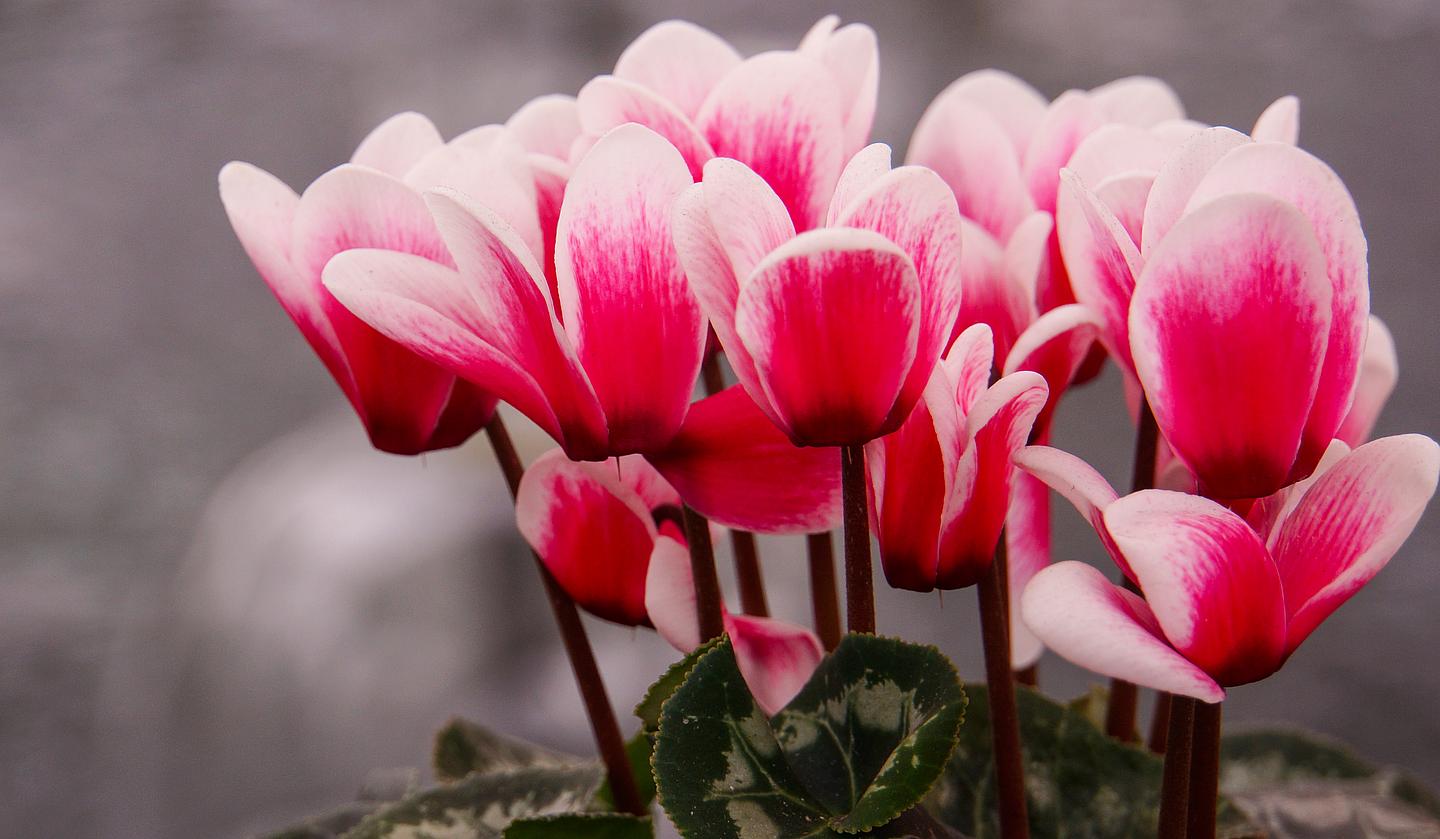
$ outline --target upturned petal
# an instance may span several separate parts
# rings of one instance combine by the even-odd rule
[[[876,34],[868,25],[856,23],[835,29],[834,25],[822,26],[826,21],[821,20],[801,42],[799,52],[820,62],[830,71],[836,83],[841,102],[846,157],[867,145],[873,125],[877,104],[879,69],[878,48]]]
[[[1016,452],[1012,460],[1018,468],[1044,483],[1064,497],[1091,524],[1107,551],[1125,575],[1132,580],[1137,579],[1111,537],[1104,521],[1103,511],[1119,497],[1115,490],[1096,470],[1083,460],[1065,451],[1048,446],[1030,445]]]
[[[683,114],[693,119],[707,96],[724,76],[740,64],[743,58],[732,46],[714,33],[687,21],[669,20],[654,25],[634,40],[621,55],[616,64],[614,75],[647,88],[670,102]]]
[[[700,365],[707,328],[675,250],[671,227],[673,203],[692,182],[680,154],[661,136],[642,126],[627,124],[606,135],[582,160],[567,186],[557,230],[556,259],[559,302],[564,325],[607,417],[611,454],[663,447],[681,426]]]
[[[824,656],[824,650],[817,637],[808,630],[779,620],[726,613],[725,629],[730,637],[739,671],[760,707],[768,715],[773,715],[786,706],[808,682]]]
[[[1134,369],[1129,330],[1130,309],[1141,264],[1139,252],[1129,234],[1111,210],[1071,172],[1064,170],[1060,175],[1057,224],[1060,247],[1069,277],[1070,287],[1076,299],[1096,314],[1102,327],[1100,335],[1107,350],[1127,372]]]
[[[1034,423],[1035,436],[1047,436],[1058,401],[1078,371],[1100,331],[1100,324],[1092,310],[1080,304],[1070,304],[1052,310],[1039,318],[1019,337],[1005,362],[1002,373],[1006,375],[1022,370],[1030,370],[1043,375],[1048,387],[1047,401]]]
[[[693,179],[699,179],[706,161],[716,153],[689,117],[660,95],[639,84],[612,76],[601,76],[593,79],[582,88],[577,97],[579,117],[584,132],[571,147],[570,159],[577,164],[589,151],[592,143],[584,138],[598,138],[627,123],[638,123],[663,136],[683,157]]]
[[[1196,188],[1215,164],[1233,149],[1251,142],[1247,136],[1227,127],[1212,127],[1196,133],[1183,143],[1160,168],[1148,195],[1142,227],[1141,254],[1147,258],[1157,243],[1163,239],[1184,213]]]
[[[532,99],[515,112],[504,125],[528,152],[547,156],[562,161],[568,161],[570,148],[582,131],[576,97],[556,94],[549,94]]]
[[[1277,142],[1292,145],[1298,144],[1300,107],[1299,99],[1291,94],[1276,100],[1263,111],[1257,120],[1251,132],[1253,139],[1258,142]]]
[[[369,167],[401,179],[417,163],[432,151],[445,145],[441,135],[429,118],[415,112],[402,112],[391,117],[372,130],[357,147],[351,158],[352,163]]]
[[[1277,670],[1285,656],[1286,604],[1279,573],[1267,550],[1247,523],[1233,512],[1205,498],[1162,490],[1146,490],[1114,501],[1103,513],[1107,528],[1133,570],[1146,599],[1171,645],[1222,685],[1233,686],[1259,680]]]
[[[754,362],[763,393],[754,396],[769,400],[796,445],[829,446],[862,443],[893,429],[885,427],[889,417],[905,415],[906,406],[896,404],[901,386],[914,360],[920,319],[919,282],[909,257],[885,237],[867,230],[831,228],[800,235],[768,256],[740,290],[736,315],[736,333]]]
[[[1174,90],[1166,83],[1156,78],[1145,76],[1132,76],[1115,80],[1090,90],[1090,96],[1108,121],[1141,127],[1148,127],[1167,121],[1184,119],[1185,110]]]
[[[1023,177],[1015,138],[992,112],[973,101],[971,86],[961,86],[967,79],[961,79],[935,99],[921,118],[911,139],[907,161],[933,169],[953,190],[961,213],[978,224],[999,241],[1006,242],[1017,225],[1036,209]]]
[[[1368,440],[1383,409],[1398,381],[1398,359],[1393,339],[1388,329],[1378,317],[1371,315],[1369,319],[1359,375],[1352,404],[1336,435],[1352,446],[1358,446]]]
[[[1287,203],[1262,195],[1235,195],[1216,200],[1186,215],[1152,255],[1136,288],[1129,316],[1130,342],[1136,367],[1161,431],[1176,453],[1196,475],[1208,494],[1224,498],[1264,497],[1282,486],[1293,465],[1320,378],[1330,328],[1331,286],[1325,275],[1324,259],[1306,218]]]
[[[1063,658],[1097,673],[1163,691],[1212,703],[1222,701],[1226,692],[1209,676],[1168,645],[1146,601],[1109,582],[1099,571],[1083,563],[1066,561],[1039,572],[1026,589],[1021,602],[1024,621],[1040,640]]]

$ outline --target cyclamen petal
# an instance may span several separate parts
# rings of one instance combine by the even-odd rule
[[[962,225],[961,269],[962,300],[952,332],[956,336],[972,325],[984,323],[993,329],[994,353],[1002,359],[1008,354],[1020,333],[1034,318],[1033,287],[1029,289],[1013,279],[1006,266],[1006,256],[991,235],[974,223],[965,220]]]
[[[1003,373],[1007,375],[1024,369],[1042,374],[1048,386],[1048,400],[1033,424],[1037,436],[1047,436],[1058,401],[1086,358],[1100,331],[1100,324],[1092,310],[1080,304],[1070,304],[1052,310],[1039,318],[1019,337],[1004,365]]]
[[[1215,127],[1202,130],[1185,141],[1160,168],[1147,198],[1142,227],[1141,254],[1148,258],[1156,244],[1163,239],[1184,213],[1196,188],[1215,164],[1233,149],[1252,142],[1246,135],[1226,127]]]
[[[1276,142],[1294,145],[1298,144],[1300,103],[1297,97],[1291,95],[1278,98],[1262,112],[1251,131],[1251,136],[1258,142]]]
[[[610,453],[651,450],[663,445],[680,428],[700,365],[705,339],[705,323],[676,253],[671,228],[673,202],[692,182],[680,154],[664,138],[641,125],[625,125],[607,134],[587,153],[570,180],[558,224],[556,251],[557,279],[564,325],[608,418]]]
[[[1103,511],[1119,497],[1115,490],[1096,470],[1083,460],[1067,452],[1049,446],[1031,445],[1017,451],[1012,458],[1016,467],[1041,481],[1064,497],[1091,524],[1107,551],[1127,578],[1135,580],[1135,574],[1111,537],[1104,521]]]
[[[646,578],[658,531],[640,496],[615,474],[651,468],[638,458],[628,458],[618,464],[573,462],[555,449],[538,458],[524,473],[516,499],[516,516],[521,533],[567,593],[588,612],[623,625],[651,625],[646,606]]]
[[[664,449],[647,457],[687,503],[711,521],[730,527],[762,533],[807,533],[832,529],[840,523],[839,453],[833,449],[796,447],[755,404],[743,387],[737,385],[693,404],[679,433]]]
[[[581,89],[577,97],[580,120],[585,133],[572,145],[570,159],[577,164],[588,153],[593,142],[584,140],[586,136],[596,139],[615,129],[628,123],[640,124],[663,136],[680,152],[694,180],[700,178],[705,162],[715,155],[714,150],[691,120],[671,103],[642,85],[611,76],[601,76],[591,80]]]
[[[544,155],[560,161],[568,161],[570,148],[582,131],[576,98],[571,96],[551,94],[532,99],[515,112],[504,125],[528,152]]]
[[[711,224],[731,264],[735,277],[741,281],[747,279],[762,260],[777,248],[795,236],[795,227],[782,201],[772,188],[751,169],[738,161],[727,158],[715,158],[705,165],[703,186],[704,204]]]
[[[1368,440],[1383,409],[1398,381],[1398,359],[1393,338],[1388,329],[1380,319],[1371,314],[1369,318],[1358,379],[1352,404],[1335,436],[1356,447]]]
[[[919,286],[911,260],[889,240],[871,231],[835,228],[804,233],[769,255],[739,292],[735,332],[754,361],[763,394],[786,424],[786,431],[797,445],[833,446],[865,442],[892,429],[885,427],[889,417],[904,416],[909,406],[897,406],[896,398],[914,360],[920,319]]]
[[[1025,623],[1038,638],[1063,658],[1098,673],[1155,689],[1212,703],[1222,701],[1226,692],[1209,676],[1165,643],[1153,614],[1144,600],[1109,582],[1098,570],[1079,562],[1066,561],[1043,570],[1033,578],[1022,596],[1021,609]]]
[[[1028,83],[1009,73],[994,69],[983,69],[968,73],[954,82],[937,98],[960,99],[978,106],[988,113],[1002,128],[1014,147],[1017,159],[1023,155],[1030,140],[1044,118],[1048,101]]]
[[[1004,535],[1007,548],[1008,593],[1011,605],[1010,637],[1012,669],[1022,670],[1035,664],[1043,653],[1045,647],[1023,621],[1020,603],[1025,590],[1034,576],[1050,565],[1050,515],[1049,488],[1042,482],[1027,473],[1018,472],[1013,477]]]
[[[1025,154],[1022,169],[1024,181],[1037,209],[1055,214],[1059,171],[1065,166],[1084,138],[1104,124],[1107,120],[1090,96],[1082,92],[1073,90],[1066,92],[1056,99],[1047,110]]]
[[[1161,490],[1145,490],[1115,501],[1103,513],[1107,529],[1125,556],[1166,638],[1178,651],[1222,685],[1232,686],[1255,681],[1273,673],[1285,659],[1286,599],[1275,563],[1248,524],[1234,513],[1205,498]]]
[[[683,114],[693,119],[707,96],[724,76],[741,63],[742,59],[732,46],[714,33],[687,21],[669,20],[654,25],[634,40],[621,55],[615,67],[615,76],[645,87],[672,103]]]
[[[1183,218],[1151,256],[1136,287],[1128,322],[1135,366],[1165,439],[1201,482],[1207,493],[1221,498],[1251,498],[1267,495],[1283,485],[1294,461],[1320,376],[1330,327],[1330,284],[1325,275],[1324,259],[1306,218],[1285,202],[1259,195],[1233,195],[1211,202]],[[1286,334],[1277,339],[1275,324],[1286,324]]]
[[[1168,84],[1156,78],[1145,76],[1132,76],[1112,81],[1091,90],[1090,94],[1095,104],[1109,121],[1141,127],[1148,127],[1167,121],[1184,119],[1185,112],[1177,94]]]
[[[956,466],[956,437],[962,434],[953,408],[954,390],[942,370],[935,370],[930,386],[936,389],[937,400],[926,399],[916,406],[899,430],[866,444],[869,485],[871,526],[879,546],[880,561],[888,584],[895,588],[924,592],[935,589],[941,523],[951,491],[951,476]],[[948,400],[953,407],[938,420],[931,412],[931,405]],[[943,437],[936,425],[948,423],[952,433]],[[963,446],[963,435],[957,445]]]
[[[1129,323],[1132,299],[1141,265],[1139,253],[1131,237],[1110,209],[1071,172],[1061,170],[1057,223],[1060,247],[1068,271],[1070,286],[1077,301],[1094,311],[1102,325],[1101,338],[1110,353],[1127,372],[1134,369]]]
[[[429,118],[415,112],[403,112],[390,117],[374,129],[357,147],[351,158],[352,163],[369,167],[398,178],[403,177],[411,168],[428,154],[444,145],[441,135]]]
[[[843,115],[843,126],[846,156],[866,146],[872,129],[877,104],[879,69],[877,37],[873,29],[863,24],[850,24],[820,36],[822,30],[817,28],[801,42],[799,52],[818,60],[832,73],[838,87]]]
[[[660,636],[678,650],[687,654],[695,649],[703,642],[698,619],[698,603],[688,547],[676,540],[662,534],[655,539],[644,583],[644,602],[649,620]]]
[[[768,715],[775,715],[794,698],[809,680],[825,655],[817,637],[809,630],[780,621],[767,618],[726,614],[725,628],[731,639],[738,669],[761,709]]]
[[[1290,622],[1286,654],[1291,652],[1325,619],[1379,572],[1407,538],[1435,492],[1440,471],[1440,446],[1427,437],[1414,434],[1383,438],[1364,445],[1338,461],[1314,482],[1282,525],[1273,551],[1284,583]]]

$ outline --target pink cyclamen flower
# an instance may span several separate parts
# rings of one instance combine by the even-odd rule
[[[676,244],[696,294],[741,384],[763,411],[800,446],[832,446],[862,443],[900,427],[918,399],[948,341],[960,299],[960,219],[951,191],[933,172],[917,167],[890,168],[888,147],[877,144],[863,150],[848,164],[829,203],[826,227],[798,234],[781,198],[760,176],[738,161],[718,157],[705,165],[704,182],[688,189],[676,204]]]
[[[539,457],[524,475],[517,497],[517,518],[521,532],[566,592],[583,608],[600,617],[628,626],[649,626],[682,652],[689,652],[701,643],[689,554],[678,522],[680,497],[654,468],[637,456],[622,457],[611,463],[573,462],[557,449]],[[804,685],[824,654],[818,639],[806,629],[766,618],[726,614],[724,620],[740,669],[761,707],[771,714],[783,707]]]
[[[1145,199],[1139,247],[1107,204],[1070,171],[1063,175],[1060,214],[1061,238],[1078,297],[1101,315],[1107,347],[1143,386],[1165,440],[1210,496],[1229,498],[1259,498],[1310,472],[1344,420],[1356,386],[1369,307],[1365,241],[1353,200],[1336,174],[1316,157],[1283,142],[1256,142],[1227,128],[1199,131],[1163,163]]]
[[[767,52],[745,60],[725,40],[689,22],[667,21],[648,29],[623,52],[613,74],[592,79],[578,94],[578,114],[584,132],[575,145],[576,152],[614,127],[629,122],[644,124],[663,135],[678,148],[698,181],[706,162],[717,155],[740,160],[762,176],[778,194],[798,229],[804,230],[822,223],[826,204],[845,161],[867,143],[874,116],[878,81],[878,58],[875,34],[868,26],[853,24],[837,29],[838,17],[828,16],[815,25],[795,51]]]
[[[273,176],[247,163],[229,163],[220,173],[220,195],[237,235],[260,274],[352,404],[377,448],[402,455],[458,445],[488,421],[496,400],[488,391],[419,356],[357,319],[322,286],[322,271],[335,254],[355,248],[382,250],[444,268],[454,263],[421,197],[422,190],[441,185],[464,190],[489,203],[514,226],[517,237],[538,248],[541,233],[532,219],[536,195],[526,171],[524,148],[502,132],[479,129],[445,143],[431,123],[420,114],[402,113],[379,125],[358,147],[351,161],[322,175],[299,196]]]
[[[866,445],[872,517],[886,579],[892,586],[919,591],[960,588],[975,584],[990,567],[1006,516],[1013,472],[1010,456],[1025,444],[1035,420],[1045,404],[1048,390],[1043,376],[1031,371],[1013,372],[989,387],[992,347],[990,329],[983,324],[971,327],[957,339],[946,358],[936,366],[921,400],[899,430]]]
[[[455,267],[379,250],[351,250],[330,261],[324,283],[349,309],[384,335],[513,405],[558,441],[573,458],[592,459],[663,448],[679,430],[687,412],[705,341],[705,322],[676,255],[671,230],[671,207],[692,181],[683,159],[665,139],[640,125],[625,125],[600,138],[570,174],[556,224],[554,288],[537,262],[544,245],[529,241],[509,219],[481,201],[455,191],[428,192],[424,198]]]
[[[1343,441],[1334,441],[1312,476],[1256,503],[1246,518],[1206,498],[1163,490],[1148,490],[1107,502],[1104,481],[1078,461],[1040,452],[1041,467],[1063,492],[1075,495],[1144,597],[1137,596],[1107,580],[1098,570],[1078,562],[1059,563],[1034,577],[1021,600],[1024,620],[1045,643],[1068,660],[1108,676],[1210,702],[1223,700],[1224,688],[1256,681],[1276,672],[1314,629],[1379,572],[1409,535],[1435,491],[1440,471],[1440,445],[1418,434],[1379,439],[1351,451]]]

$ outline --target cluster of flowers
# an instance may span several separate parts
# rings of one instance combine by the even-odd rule
[[[1021,80],[991,69],[963,76],[934,100],[910,140],[908,164],[894,168],[888,146],[868,143],[877,101],[878,55],[872,30],[823,19],[795,49],[744,57],[717,36],[685,22],[659,23],[627,48],[614,69],[571,96],[539,97],[508,120],[444,140],[424,116],[402,113],[373,130],[348,162],[323,175],[299,195],[257,167],[234,162],[220,173],[221,196],[244,248],[384,451],[409,455],[459,444],[490,422],[498,400],[511,404],[559,444],[526,472],[516,500],[520,529],[566,592],[595,616],[654,629],[683,651],[702,641],[682,508],[727,527],[766,534],[827,532],[841,520],[841,449],[865,465],[868,513],[887,582],[916,592],[972,586],[991,570],[998,542],[1007,541],[1014,667],[1033,664],[1043,645],[1097,672],[1207,702],[1276,671],[1312,630],[1378,572],[1409,534],[1436,487],[1440,448],[1414,434],[1364,442],[1397,376],[1393,343],[1370,313],[1365,239],[1349,192],[1328,165],[1296,146],[1298,104],[1287,96],[1265,111],[1249,134],[1188,120],[1174,92],[1153,78],[1129,78],[1048,101]],[[1132,415],[1159,428],[1151,487],[1122,498],[1081,459],[1047,446],[1057,402],[1069,386],[1092,377],[1107,356],[1123,373]],[[773,711],[795,694],[823,654],[809,629],[727,611],[723,621],[758,700]],[[1131,586],[1118,586],[1089,565],[1049,560],[1049,487],[1086,515]],[[694,400],[701,369],[722,353],[738,384]]]

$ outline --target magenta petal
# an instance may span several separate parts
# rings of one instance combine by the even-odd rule
[[[587,135],[597,138],[626,123],[637,123],[651,129],[668,140],[683,157],[693,178],[699,180],[705,162],[716,154],[689,117],[661,96],[638,84],[611,76],[601,76],[591,80],[581,89],[577,98],[580,121],[585,133],[577,141],[588,155],[589,145],[582,140]],[[571,159],[578,162],[576,150],[572,145]]]
[[[1049,393],[1045,406],[1034,422],[1037,435],[1047,436],[1057,404],[1087,356],[1100,330],[1099,321],[1090,309],[1080,304],[1069,304],[1052,310],[1039,318],[1020,336],[1004,365],[1003,372],[1007,375],[1024,369],[1039,373],[1045,378]]]
[[[886,419],[906,409],[895,402],[914,359],[920,316],[919,285],[911,260],[889,240],[871,231],[830,227],[800,235],[770,255],[740,290],[735,331],[753,359],[764,393],[796,444],[828,446],[862,443],[886,432]]]
[[[445,143],[430,119],[416,112],[403,112],[389,118],[374,129],[357,147],[350,162],[372,168],[401,179],[418,162],[428,154]]]
[[[1355,447],[1368,440],[1382,410],[1398,381],[1398,359],[1393,339],[1388,329],[1378,317],[1370,315],[1353,404],[1335,435]]]
[[[611,453],[642,451],[663,446],[680,428],[700,366],[707,327],[677,256],[671,229],[672,209],[676,198],[692,183],[680,154],[661,136],[642,126],[627,124],[604,136],[578,165],[568,185],[557,229],[556,264],[563,323],[607,415]]]
[[[615,477],[615,463],[582,463],[569,460],[557,449],[540,456],[526,471],[515,502],[519,530],[565,591],[583,608],[604,619],[631,626],[651,624],[646,609],[646,577],[657,532],[650,513],[637,493]],[[643,462],[631,462],[631,468],[643,467]]]
[[[993,331],[995,354],[1002,359],[1007,355],[1019,334],[1035,318],[1034,289],[1015,279],[1007,262],[1007,254],[983,228],[966,220],[962,225],[961,274],[962,289],[961,302],[952,334],[956,336],[972,325],[986,323]],[[1049,229],[1048,214],[1036,214],[1046,222],[1046,236]]]
[[[1130,235],[1111,210],[1072,173],[1062,170],[1058,204],[1057,225],[1060,245],[1072,290],[1077,301],[1094,311],[1102,325],[1101,337],[1108,351],[1126,371],[1133,370],[1129,317],[1136,278],[1141,266],[1139,253]]]
[[[1163,435],[1209,493],[1222,498],[1261,498],[1283,485],[1295,459],[1325,357],[1325,340],[1330,331],[1330,285],[1324,273],[1324,260],[1307,220],[1287,203],[1262,195],[1233,195],[1210,203],[1184,217],[1149,259],[1132,301],[1129,324],[1134,362]]]
[[[732,46],[710,31],[686,21],[668,20],[650,27],[628,46],[617,61],[614,75],[647,88],[670,102],[683,114],[693,119],[707,96],[721,79],[741,63],[742,59]]]
[[[664,449],[647,457],[678,491],[685,502],[712,521],[731,527],[763,533],[804,533],[828,530],[839,524],[840,498],[838,453],[833,449],[795,447],[756,405],[742,387],[736,386],[693,404],[679,433]]]
[[[1382,569],[1409,535],[1436,490],[1440,466],[1440,446],[1425,436],[1410,434],[1379,439],[1355,449],[1317,479],[1282,525],[1273,551],[1283,579],[1290,623],[1287,653],[1292,651],[1325,619]]]
[[[1019,153],[1013,138],[993,114],[968,99],[964,94],[947,90],[930,105],[918,124],[910,142],[907,161],[933,169],[953,190],[961,213],[978,224],[999,241],[1006,241],[1019,223],[1036,209],[1021,174]]]
[[[826,68],[814,60],[792,53],[765,53],[747,60],[722,80],[709,97],[697,118],[697,126],[718,155],[737,159],[761,176],[784,202],[798,230],[807,230],[820,224],[844,162],[846,152],[840,93]]]
[[[1367,245],[1355,204],[1342,181],[1323,161],[1295,147],[1279,143],[1255,143],[1234,149],[1216,164],[1197,187],[1189,205],[1193,209],[1222,196],[1239,193],[1264,193],[1290,203],[1307,218],[1323,252],[1331,288],[1329,337],[1319,384],[1306,428],[1295,476],[1306,475],[1334,437],[1350,404],[1359,368],[1369,308]]]
[[[1273,673],[1284,660],[1286,627],[1285,598],[1276,564],[1249,525],[1233,512],[1205,498],[1161,490],[1146,490],[1117,500],[1104,510],[1105,524],[1136,575],[1139,585],[1171,645],[1222,685],[1231,686],[1255,681]]]
[[[898,430],[866,445],[872,524],[886,581],[895,588],[926,592],[935,588],[940,529],[951,485],[950,480],[959,452],[954,451],[958,430],[953,392],[943,371],[936,370],[931,385],[938,388],[937,396],[950,402],[950,411],[937,417],[930,411],[931,399],[919,403]],[[951,434],[942,434],[936,425],[948,424]]]
[[[1099,571],[1082,563],[1070,561],[1059,563],[1038,573],[1026,589],[1021,602],[1023,619],[1040,640],[1063,658],[1100,674],[1156,689],[1212,703],[1222,701],[1226,692],[1206,674],[1164,642],[1155,618],[1144,600],[1109,582]]]
[[[780,621],[767,618],[726,614],[725,629],[731,641],[738,668],[757,703],[767,716],[776,714],[796,696],[808,681],[825,655],[817,637],[809,630]]]
[[[1111,538],[1103,517],[1104,510],[1119,497],[1116,491],[1096,470],[1083,460],[1067,452],[1047,446],[1031,445],[1017,451],[1012,460],[1018,468],[1046,484],[1067,500],[1091,524],[1108,552],[1125,575],[1133,581],[1135,575]]]
[[[1278,98],[1262,112],[1251,131],[1251,135],[1256,142],[1278,142],[1294,146],[1298,143],[1300,102],[1297,97],[1291,95]]]
[[[1027,441],[1035,419],[1046,401],[1047,389],[1044,379],[1036,373],[1023,371],[1002,378],[982,394],[965,420],[970,439],[964,458],[974,458],[973,479],[966,484],[958,481],[947,507],[947,517],[941,539],[937,586],[944,589],[961,588],[975,583],[990,567],[996,545],[1005,522],[1014,471],[1012,457]]]

